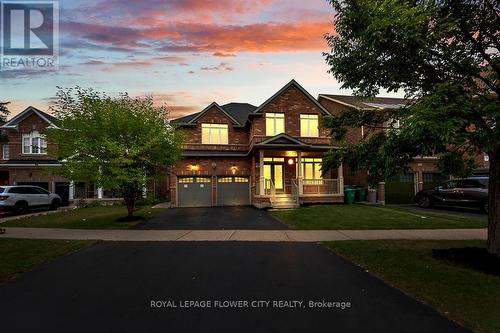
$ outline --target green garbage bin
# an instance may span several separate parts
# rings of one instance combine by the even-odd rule
[[[360,201],[366,201],[366,199],[367,189],[364,187],[357,187],[356,189],[359,202]]]
[[[346,187],[345,189],[344,187],[344,202],[347,204],[353,204],[354,202],[356,189],[350,187]]]

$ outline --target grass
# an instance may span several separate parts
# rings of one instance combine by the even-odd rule
[[[404,241],[351,241],[327,242],[327,246],[335,252],[351,260],[383,280],[433,307],[446,316],[478,332],[500,332],[500,316],[498,310],[500,306],[500,277],[484,274],[474,270],[456,266],[450,263],[432,258],[432,249],[473,246],[484,248],[485,244],[481,241]]]
[[[3,283],[16,277],[23,273],[31,270],[36,266],[77,250],[93,242],[90,241],[77,241],[55,240],[16,239],[0,238],[0,283]]]
[[[473,217],[442,213],[424,212],[406,208],[359,204],[352,205],[322,205],[306,207],[302,207],[297,209],[280,211],[272,211],[270,215],[287,224],[292,228],[301,230],[358,229],[427,229],[450,228],[485,228],[487,225],[487,220],[479,217]]]
[[[138,218],[129,222],[123,219],[127,214],[126,206],[119,206],[109,206],[86,208],[81,208],[44,215],[27,217],[17,220],[8,221],[1,224],[2,227],[24,227],[47,228],[85,229],[127,229],[140,222],[151,218],[161,210],[153,209],[149,206],[139,208],[134,214]]]

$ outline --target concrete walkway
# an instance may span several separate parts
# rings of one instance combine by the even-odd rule
[[[402,239],[457,240],[465,240],[474,239],[485,240],[487,236],[487,229],[420,229],[398,230],[94,230],[72,229],[28,228],[6,228],[6,233],[0,236],[0,238],[62,239],[73,240],[135,241],[258,241],[287,242],[291,241],[304,242],[353,240]]]

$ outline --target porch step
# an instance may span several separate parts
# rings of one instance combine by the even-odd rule
[[[299,206],[295,201],[292,195],[288,194],[279,194],[275,196],[272,206],[272,208],[277,209],[288,209],[295,208]]]

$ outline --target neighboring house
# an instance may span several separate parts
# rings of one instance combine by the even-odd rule
[[[230,103],[222,106],[214,102],[201,111],[172,121],[186,132],[187,141],[184,146],[182,158],[170,171],[171,202],[175,206],[192,206],[253,205],[260,208],[267,207],[292,207],[304,203],[324,203],[343,202],[343,181],[342,168],[321,175],[321,164],[323,156],[332,147],[329,130],[319,126],[323,117],[328,116],[329,112],[298,83],[292,80],[258,107],[244,103]]]
[[[105,191],[85,182],[71,182],[60,176],[51,174],[50,169],[61,167],[60,162],[54,157],[49,155],[48,151],[57,148],[57,145],[48,145],[43,134],[46,128],[58,128],[54,117],[31,106],[0,126],[8,141],[2,143],[2,158],[0,162],[0,185],[35,185],[60,195],[64,205],[75,199],[100,199],[117,197],[116,193],[112,191]]]
[[[410,165],[410,169],[407,173],[397,176],[392,177],[384,182],[379,183],[377,190],[377,199],[378,203],[397,204],[413,203],[416,193],[422,189],[432,187],[448,178],[441,174],[436,166],[437,156],[415,158]],[[355,108],[361,110],[372,110],[395,109],[401,108],[407,104],[408,100],[397,98],[374,97],[368,100],[353,96],[320,94],[318,98],[319,102],[332,114],[337,114],[349,108]],[[352,185],[367,185],[367,180],[366,173],[360,172],[354,173],[350,171],[348,165],[344,166],[345,183]],[[347,134],[346,141],[350,144],[356,143],[362,138],[366,129],[364,127],[349,130]],[[489,166],[487,155],[482,154],[476,158],[476,162],[480,169],[487,169]],[[383,129],[384,125],[380,127]]]

